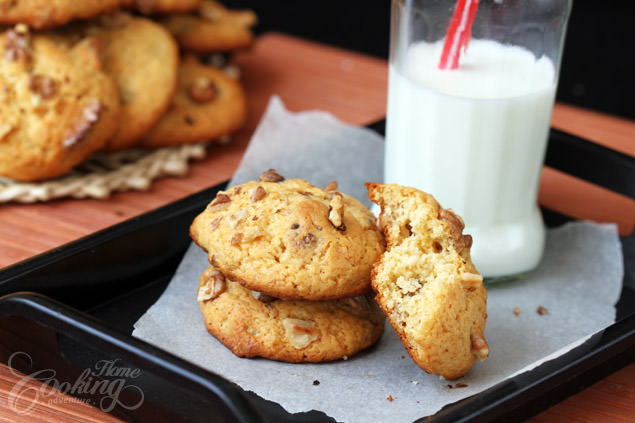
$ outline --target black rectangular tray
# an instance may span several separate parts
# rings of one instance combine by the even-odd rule
[[[245,391],[221,377],[130,336],[134,323],[159,297],[167,285],[190,242],[188,229],[193,219],[225,184],[221,184],[0,271],[0,347],[0,359],[26,374],[45,369],[55,369],[57,382],[75,382],[85,369],[95,370],[95,364],[104,360],[114,362],[119,369],[139,369],[129,376],[100,374],[94,378],[126,385],[110,413],[126,421],[143,422],[234,422],[329,422],[333,420],[319,411],[291,415],[276,404]],[[621,239],[624,254],[625,274],[622,293],[617,306],[617,322],[569,352],[528,372],[509,379],[479,394],[447,406],[435,415],[420,418],[421,422],[480,422],[524,420],[629,363],[635,358],[635,234]],[[546,159],[549,165],[631,197],[635,197],[635,166],[632,158],[562,132],[552,129]],[[68,392],[104,409],[104,394]],[[548,226],[559,225],[571,218],[543,209]],[[611,177],[587,164],[589,160],[611,170]],[[373,127],[381,132],[382,122]]]

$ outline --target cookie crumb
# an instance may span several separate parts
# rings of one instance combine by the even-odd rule
[[[449,384],[445,386],[450,389],[460,388],[464,388],[468,386],[467,384],[461,382],[457,382],[457,383],[453,385]]]
[[[520,308],[518,307],[514,307],[513,312],[513,313],[515,316],[519,316],[520,312]]]
[[[393,402],[393,398],[392,395],[389,395],[386,399],[391,402]]]
[[[419,382],[415,380],[414,380],[410,382],[414,385],[418,385]]]
[[[539,306],[536,311],[538,315],[545,315],[549,314],[549,312],[545,307],[541,306]]]
[[[316,386],[320,385],[320,381],[318,380],[314,380],[312,384],[315,386]]]
[[[405,360],[405,356],[403,354],[400,358],[403,360],[404,358]]]

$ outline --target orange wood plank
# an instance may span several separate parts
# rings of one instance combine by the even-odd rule
[[[39,423],[43,422],[58,423],[106,423],[119,422],[122,421],[92,406],[80,401],[73,397],[57,391],[52,392],[38,381],[29,378],[13,369],[8,368],[4,363],[0,363],[0,422]],[[16,383],[25,383],[15,391]],[[17,377],[16,373],[22,375]]]
[[[292,111],[319,109],[328,111],[351,124],[364,125],[385,117],[387,66],[385,61],[279,34],[272,33],[261,37],[251,50],[240,54],[234,59],[242,70],[249,106],[248,122],[229,145],[212,145],[208,159],[193,163],[189,174],[182,178],[166,178],[155,183],[149,191],[120,193],[107,200],[64,200],[32,205],[14,204],[0,205],[0,268],[173,201],[228,179],[237,167],[250,136],[257,124],[271,95],[278,94]],[[530,420],[536,422],[601,422],[605,421],[634,422],[635,363],[630,365]],[[588,216],[578,211],[590,209],[589,217],[599,221],[617,221],[623,234],[633,230],[633,202],[582,181],[571,181],[571,177],[545,167],[540,190],[540,202],[555,210],[581,218]],[[635,122],[557,103],[552,118],[553,126],[635,157]],[[10,412],[5,405],[6,391],[0,387],[0,421],[36,421],[65,422],[82,417],[81,421],[106,422],[110,417],[93,414],[96,410],[71,410],[67,407],[43,407],[29,420]],[[7,380],[0,363],[0,385]]]
[[[633,232],[635,225],[635,200],[574,177],[554,169],[544,166],[542,172],[539,189],[539,203],[544,206],[559,213],[579,219],[591,220],[597,222],[606,222],[617,223],[620,236],[627,236]]]
[[[565,104],[559,103],[554,108],[551,125],[554,127],[592,141],[596,143],[631,156],[635,158],[635,121],[607,115]]]

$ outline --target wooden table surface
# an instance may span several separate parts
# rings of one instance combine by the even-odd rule
[[[149,191],[117,193],[107,200],[63,200],[37,204],[0,204],[0,268],[7,266],[229,179],[233,173],[271,95],[278,94],[291,111],[318,109],[329,111],[346,122],[363,126],[385,117],[387,77],[387,63],[382,60],[271,32],[259,38],[253,48],[236,56],[235,61],[241,69],[249,106],[248,122],[229,144],[212,146],[207,158],[193,163],[188,176],[180,178],[165,178],[155,183]],[[539,196],[540,203],[556,211],[578,218],[617,223],[622,235],[630,234],[635,224],[635,203],[632,199],[581,181],[546,167],[542,175]],[[529,420],[533,422],[635,422],[635,364],[631,364]],[[557,103],[553,114],[552,125],[626,154],[635,157],[635,122]],[[0,368],[0,421],[95,422],[113,421],[112,417],[88,406],[67,401],[59,406],[38,405],[28,416],[12,414],[7,402],[15,376],[3,364]],[[34,399],[21,398],[28,403]]]

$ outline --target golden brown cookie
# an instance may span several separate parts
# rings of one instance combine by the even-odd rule
[[[381,206],[380,222],[387,240],[387,249],[373,269],[372,276],[373,289],[377,292],[376,298],[413,360],[428,373],[443,375],[447,379],[455,379],[464,375],[472,366],[476,359],[484,360],[489,355],[489,348],[483,335],[486,319],[486,292],[482,282],[483,278],[476,270],[470,259],[471,236],[461,234],[464,226],[461,219],[450,210],[443,209],[431,195],[408,187],[367,183],[370,199]]]
[[[238,130],[246,120],[246,104],[244,92],[238,81],[226,75],[221,71],[212,67],[189,61],[180,65],[178,87],[171,104],[167,111],[153,128],[140,141],[139,146],[148,147],[161,147],[171,145],[215,140]]]
[[[226,52],[250,46],[253,41],[253,34],[251,29],[257,22],[257,18],[254,12],[250,10],[229,10],[219,3],[214,1],[204,1],[198,9],[198,13],[169,15],[159,20],[173,35],[182,49],[204,53]]]
[[[35,29],[40,29],[58,27],[72,20],[91,18],[100,14],[111,12],[119,7],[121,0],[0,0],[0,24],[12,24],[23,23]]]
[[[210,262],[219,268],[225,275],[249,288],[278,298],[289,299],[324,300],[364,294],[370,290],[370,273],[372,265],[383,250],[383,238],[370,211],[354,198],[340,193],[334,188],[328,191],[320,189],[301,179],[282,180],[280,175],[271,170],[261,175],[261,180],[248,182],[220,193],[194,221],[190,231],[194,241],[208,252]]]
[[[17,25],[15,29],[7,31],[0,36],[3,59],[0,63],[0,175],[20,181],[32,181],[57,177],[68,172],[93,152],[101,148],[117,129],[119,113],[119,99],[117,87],[112,79],[99,69],[99,56],[90,38],[72,46],[56,42],[44,35],[31,35],[25,25]]]
[[[104,150],[110,152],[122,150],[134,145],[159,121],[170,105],[177,86],[179,65],[178,48],[173,38],[162,26],[144,18],[134,18],[122,12],[102,19],[100,25],[91,27],[93,34],[101,38],[104,42],[102,55],[105,71],[113,77],[119,86],[121,102],[121,117],[118,131],[107,143]]]
[[[186,12],[195,10],[201,5],[201,0],[122,0],[122,4],[124,7],[131,8],[145,15],[160,13],[171,13]]]
[[[380,337],[384,328],[384,316],[374,300],[363,296],[329,301],[286,301],[277,299],[249,290],[238,283],[225,278],[217,269],[210,266],[200,278],[198,299],[207,330],[239,357],[263,357],[274,360],[289,362],[316,362],[345,359],[374,344]]]

